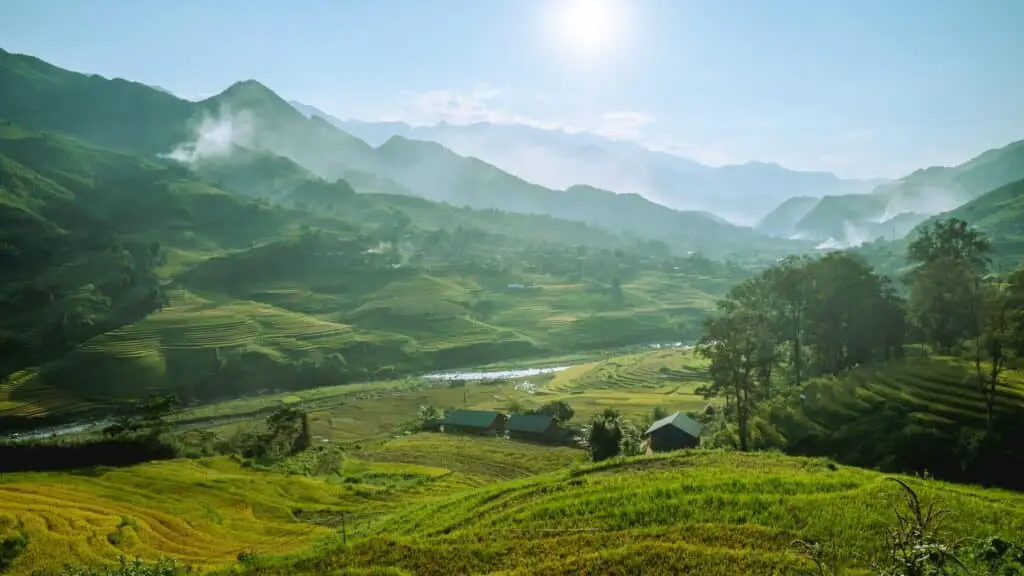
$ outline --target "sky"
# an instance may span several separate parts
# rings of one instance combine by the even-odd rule
[[[288,99],[306,102],[342,119],[401,120],[416,124],[502,122],[596,133],[675,153],[711,165],[752,161],[776,162],[793,169],[828,170],[845,177],[898,177],[929,165],[951,165],[1024,136],[1024,0],[588,0],[494,0],[0,0],[0,49],[31,54],[65,68],[158,85],[187,98],[211,96],[238,80],[257,79]]]

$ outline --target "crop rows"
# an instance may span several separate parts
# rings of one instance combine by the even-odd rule
[[[240,551],[286,553],[309,546],[316,538],[327,535],[329,531],[293,521],[291,510],[298,505],[329,507],[338,502],[339,491],[306,479],[287,479],[269,475],[261,476],[257,482],[238,471],[208,467],[185,460],[148,464],[110,472],[94,480],[78,480],[68,475],[36,476],[21,482],[16,474],[0,485],[0,501],[4,502],[2,512],[22,522],[32,544],[13,567],[12,574],[27,574],[40,569],[56,569],[66,563],[112,562],[120,554],[145,558],[172,557],[201,569],[234,562]]]

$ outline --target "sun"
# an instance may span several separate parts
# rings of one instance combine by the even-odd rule
[[[606,54],[614,48],[622,33],[623,15],[621,0],[557,0],[554,6],[551,23],[555,34],[564,48],[577,57],[590,58]]]

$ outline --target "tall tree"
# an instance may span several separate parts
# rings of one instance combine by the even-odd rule
[[[803,345],[803,335],[805,319],[811,296],[812,287],[807,269],[811,261],[808,257],[791,256],[769,270],[765,274],[773,289],[780,312],[779,320],[782,340],[790,344],[790,355],[791,371],[794,387],[801,387],[804,372]]]
[[[984,400],[986,409],[986,430],[992,433],[994,424],[993,417],[995,400],[999,391],[1000,379],[1015,351],[1014,339],[1016,336],[1014,322],[1019,313],[1014,308],[1014,295],[1010,287],[994,277],[989,277],[977,284],[975,297],[972,301],[972,313],[975,324],[970,338],[973,344],[976,385]]]
[[[749,444],[749,425],[753,407],[757,401],[771,393],[772,368],[777,360],[775,352],[777,345],[770,286],[762,277],[746,280],[731,290],[728,297],[718,302],[718,314],[706,320],[704,337],[698,342],[697,351],[710,361],[709,372],[712,382],[702,390],[706,397],[723,396],[731,406],[737,422],[740,451],[747,451]]]
[[[988,239],[979,231],[970,227],[962,220],[953,218],[937,221],[923,230],[911,243],[908,249],[908,259],[914,267],[906,277],[911,290],[910,306],[913,316],[923,333],[942,353],[950,354],[960,342],[971,335],[976,325],[976,315],[973,311],[977,309],[978,285],[988,269],[990,245]]]

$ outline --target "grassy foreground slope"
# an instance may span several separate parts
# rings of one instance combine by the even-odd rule
[[[252,470],[223,457],[149,463],[121,469],[102,469],[77,473],[35,473],[9,474],[0,479],[0,519],[22,526],[30,541],[26,552],[12,565],[10,574],[25,575],[38,570],[57,569],[66,564],[93,565],[111,563],[121,554],[151,560],[166,556],[203,570],[234,564],[240,552],[269,555],[302,551],[335,533],[331,528],[344,512],[353,530],[400,508],[437,500],[483,484],[566,467],[583,453],[567,448],[551,448],[492,439],[431,436],[400,439],[346,456],[340,472],[322,479]]]
[[[259,574],[324,574],[343,569],[380,573],[431,575],[454,574],[798,574],[809,564],[791,550],[795,538],[839,542],[844,562],[861,574],[883,553],[885,527],[892,522],[897,487],[876,472],[836,466],[825,461],[764,454],[732,454],[713,452],[689,452],[663,456],[611,461],[494,485],[449,498],[405,509],[362,528],[362,538],[343,548],[306,554],[259,568]],[[1024,498],[1012,493],[954,486],[932,481],[908,480],[927,499],[936,499],[953,512],[956,521],[949,526],[955,537],[993,535],[1013,536],[1024,532]]]

